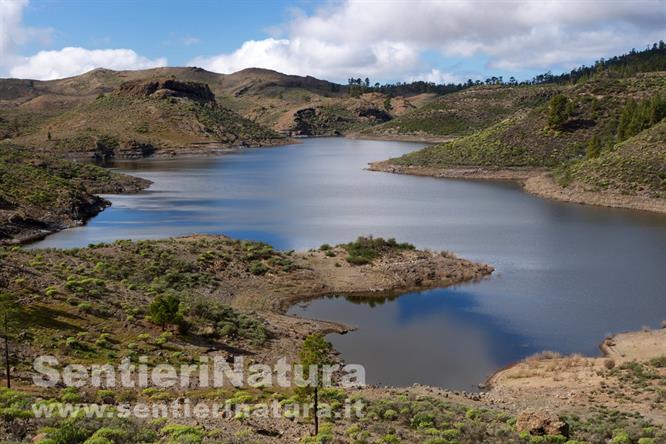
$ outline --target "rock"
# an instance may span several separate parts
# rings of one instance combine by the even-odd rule
[[[569,436],[569,425],[556,415],[543,411],[538,411],[526,410],[518,415],[516,423],[517,432],[527,432],[531,435],[558,435]]]
[[[381,123],[391,120],[391,115],[384,111],[374,107],[361,107],[357,112],[359,117],[362,117],[372,121]]]
[[[215,97],[207,84],[196,82],[192,82],[169,79],[158,79],[149,81],[143,80],[131,81],[123,83],[116,92],[117,95],[136,97],[155,97],[159,98],[176,97],[182,97],[201,102],[213,102]]]

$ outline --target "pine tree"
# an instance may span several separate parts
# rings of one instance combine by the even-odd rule
[[[551,97],[549,104],[548,125],[552,128],[560,128],[569,118],[571,110],[571,106],[567,97],[561,94]]]
[[[5,374],[6,384],[7,388],[11,388],[11,367],[9,346],[12,335],[12,331],[17,327],[18,323],[19,306],[16,300],[7,292],[2,292],[0,295],[0,328],[2,333],[2,337],[4,352]]]
[[[318,403],[318,390],[321,386],[322,382],[322,367],[331,363],[330,356],[332,346],[319,332],[306,337],[299,355],[301,363],[304,368],[304,377],[309,380],[310,378],[310,366],[314,366],[317,370],[317,374],[311,385],[305,388],[307,393],[311,394],[313,398],[314,408],[314,435],[319,434]]]
[[[588,143],[586,149],[586,158],[589,159],[598,158],[601,153],[602,148],[600,138],[595,134],[592,139]]]
[[[183,321],[182,308],[180,298],[176,295],[172,293],[166,293],[156,297],[149,307],[150,320],[154,323],[161,326],[164,331],[168,324],[177,325]]]

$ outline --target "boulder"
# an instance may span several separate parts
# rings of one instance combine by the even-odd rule
[[[517,418],[516,425],[518,432],[527,432],[531,435],[558,435],[569,436],[569,425],[558,416],[554,414],[544,411],[538,411],[528,410],[519,414]]]

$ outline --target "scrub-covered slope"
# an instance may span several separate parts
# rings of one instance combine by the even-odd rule
[[[101,157],[118,155],[131,156],[147,155],[157,150],[186,148],[204,144],[214,144],[222,146],[258,146],[277,143],[281,137],[273,131],[247,119],[233,111],[218,104],[213,93],[206,84],[166,79],[125,82],[110,93],[98,95],[91,103],[85,103],[48,120],[32,133],[14,140],[21,144],[66,152],[92,153]]]
[[[509,117],[487,128],[453,141],[429,147],[396,159],[391,159],[391,163],[424,167],[480,166],[500,168],[505,167],[555,167],[566,161],[586,155],[587,145],[596,138],[603,147],[609,147],[614,144],[623,107],[630,100],[646,100],[656,95],[666,95],[666,76],[662,73],[651,73],[623,79],[598,78],[578,85],[559,88],[559,93],[532,108],[520,110]]]
[[[0,243],[19,242],[41,237],[64,228],[81,224],[107,207],[110,202],[94,194],[101,193],[115,193],[141,190],[151,182],[117,173],[94,165],[53,159],[53,156],[39,156],[29,151],[5,144],[0,144]]]

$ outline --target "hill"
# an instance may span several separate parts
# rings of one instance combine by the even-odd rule
[[[666,73],[651,73],[628,78],[614,79],[596,79],[577,85],[558,88],[550,92],[551,96],[556,93],[563,97],[569,109],[567,118],[555,127],[549,124],[550,102],[543,101],[531,108],[527,107],[493,125],[451,142],[432,146],[390,161],[397,164],[438,167],[464,166],[517,167],[555,167],[568,160],[584,155],[587,143],[596,136],[605,144],[611,144],[614,139],[623,106],[630,100],[640,100],[660,94],[666,94]]]
[[[583,160],[566,165],[556,171],[556,177],[560,185],[567,187],[573,184],[581,184],[594,191],[614,190],[624,194],[636,195],[657,198],[666,198],[666,119],[661,122],[629,139],[603,151],[598,157]]]
[[[434,94],[389,97],[388,93],[367,91],[351,97],[349,87],[311,77],[288,75],[269,70],[253,68],[226,75],[214,73],[198,68],[180,68],[176,67],[129,71],[114,71],[106,69],[97,69],[79,76],[49,81],[10,79],[0,79],[0,139],[19,139],[39,131],[39,137],[47,135],[49,126],[62,125],[62,120],[50,120],[71,111],[71,116],[101,113],[99,120],[108,123],[109,113],[97,102],[100,96],[112,96],[124,83],[172,80],[205,84],[215,96],[215,102],[223,108],[237,113],[248,120],[286,135],[338,135],[360,130],[368,126],[387,121],[427,102]],[[116,102],[112,107],[114,113],[126,107],[124,114],[137,112],[133,104]],[[33,142],[42,143],[43,138],[27,138]],[[245,142],[253,146],[255,141],[251,138]],[[91,128],[95,128],[96,123],[92,117]],[[177,136],[173,142],[181,143]],[[195,140],[185,136],[186,141]]]
[[[217,103],[215,96],[207,84],[195,82],[161,78],[148,80],[137,80],[125,82],[110,92],[97,95],[92,101],[85,101],[66,111],[44,120],[40,125],[13,139],[15,143],[42,149],[73,153],[91,153],[100,158],[117,156],[133,157],[151,154],[156,151],[181,150],[202,145],[220,147],[269,145],[279,143],[282,137],[273,131],[260,125]]]
[[[550,85],[541,93],[551,98],[520,109],[497,123],[454,140],[425,148],[398,158],[372,164],[370,168],[374,170],[445,177],[526,180],[547,170],[553,170],[557,185],[546,178],[531,178],[526,185],[529,191],[546,197],[575,202],[663,211],[666,186],[666,133],[663,120],[666,115],[666,72],[654,72],[625,77],[601,75],[574,85]],[[450,101],[459,95],[475,93],[473,88],[439,100]],[[511,89],[531,88],[535,86],[518,86]]]
[[[53,156],[39,156],[32,151],[0,143],[0,244],[22,242],[43,237],[52,232],[81,224],[107,207],[111,203],[95,194],[102,193],[112,193],[137,191],[148,186],[148,181],[116,173],[94,165],[54,159]]]
[[[558,90],[552,86],[496,86],[479,86],[466,89],[432,99],[422,106],[411,110],[386,123],[368,128],[361,132],[362,135],[387,137],[394,136],[461,136],[489,126],[498,122],[521,110],[527,110],[544,103]]]

